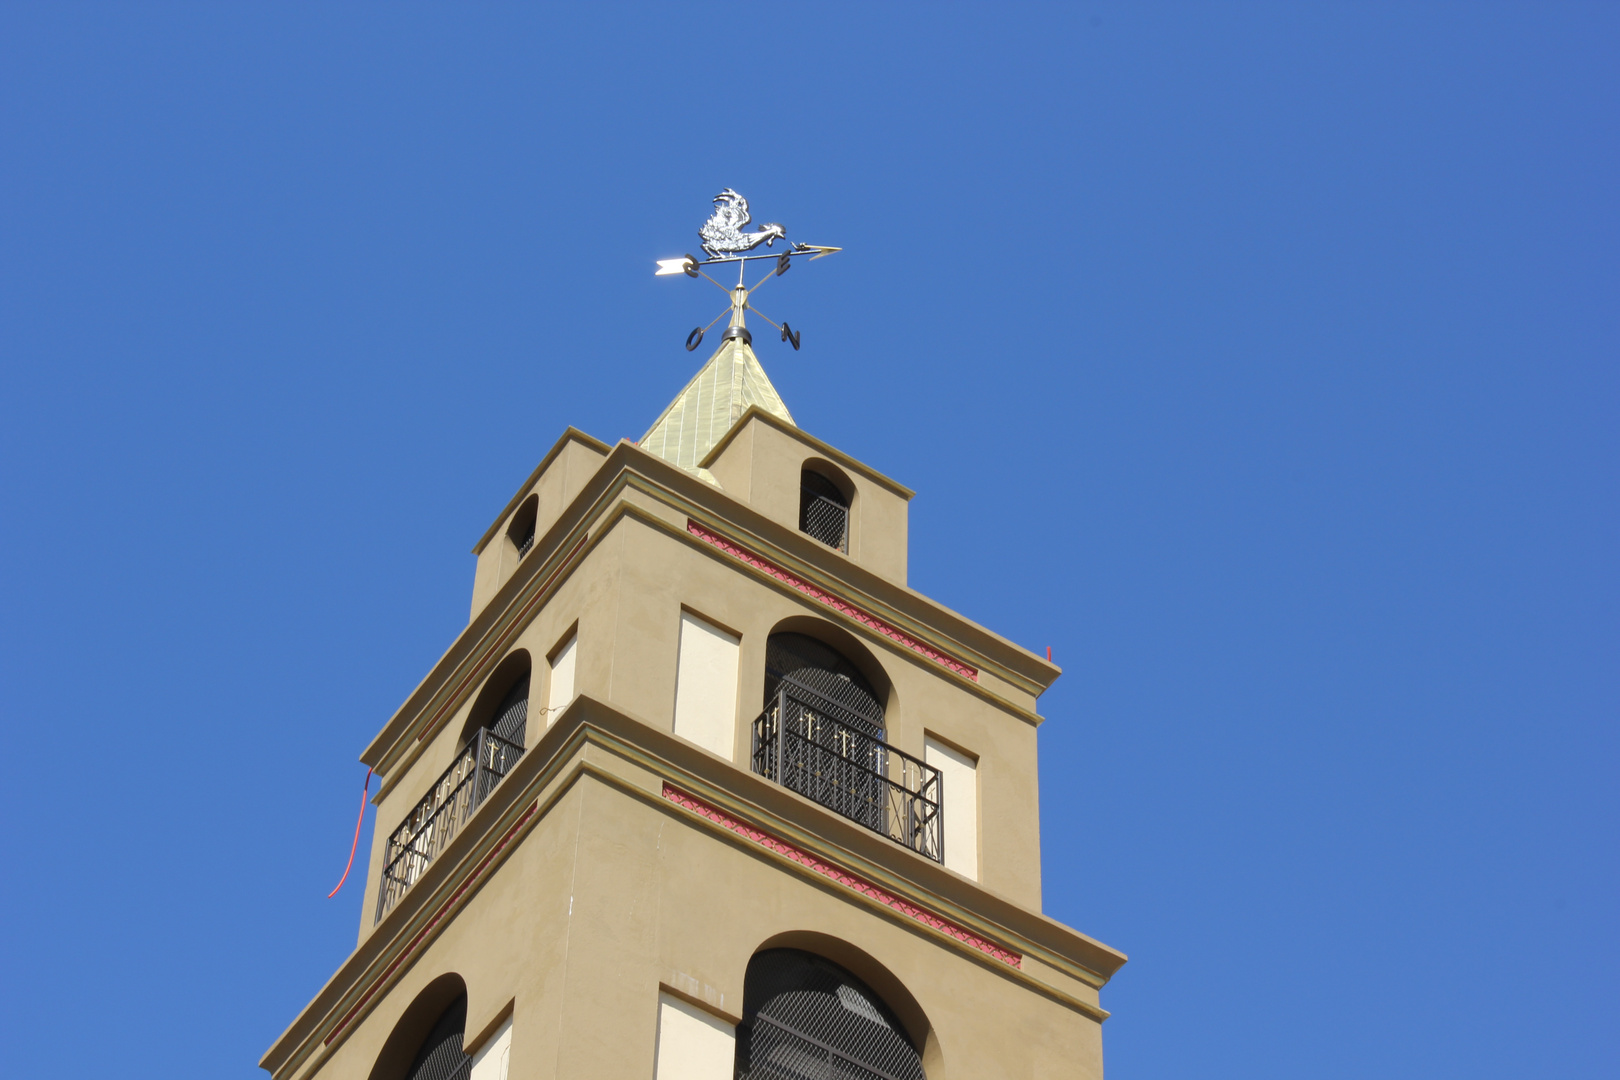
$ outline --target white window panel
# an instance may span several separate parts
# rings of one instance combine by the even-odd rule
[[[674,724],[675,734],[728,759],[734,756],[740,639],[684,611],[681,617]]]
[[[509,1070],[512,1024],[512,1019],[508,1018],[497,1033],[485,1042],[474,1054],[471,1063],[469,1080],[507,1080]]]
[[[931,738],[925,740],[925,762],[940,770],[943,787],[943,832],[945,855],[944,864],[947,868],[977,880],[979,871],[977,843],[978,837],[976,759]]]
[[[659,1008],[655,1068],[655,1080],[732,1080],[735,1054],[735,1032],[733,1026],[683,1000],[662,992],[659,996]]]
[[[562,709],[568,705],[574,697],[575,663],[577,635],[573,635],[553,656],[547,704],[546,724],[547,728],[556,721]]]

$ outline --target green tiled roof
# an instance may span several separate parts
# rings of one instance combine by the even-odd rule
[[[686,469],[699,473],[698,464],[748,408],[756,405],[791,424],[793,418],[770,381],[750,346],[740,339],[725,340],[718,349],[666,409],[639,443],[642,448]]]

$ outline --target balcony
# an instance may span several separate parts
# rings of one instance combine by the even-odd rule
[[[789,677],[782,680],[776,698],[752,725],[752,770],[933,861],[943,862],[942,777],[937,769],[890,746],[869,732],[881,730],[881,718],[869,718]]]
[[[482,728],[388,840],[374,922],[379,922],[452,840],[523,754],[525,749]]]

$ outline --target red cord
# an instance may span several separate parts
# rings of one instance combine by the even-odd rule
[[[367,796],[372,769],[368,767],[368,771],[364,783],[359,817],[357,822],[349,860],[342,877],[337,885],[328,896],[330,900],[343,886],[352,867],[367,803]]]

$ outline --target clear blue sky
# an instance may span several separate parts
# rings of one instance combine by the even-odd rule
[[[608,439],[639,436],[702,359],[680,345],[722,298],[705,284],[651,276],[652,259],[692,250],[711,195],[732,185],[797,239],[846,247],[761,293],[765,313],[803,328],[801,353],[762,336],[761,359],[803,427],[913,487],[912,585],[1064,665],[1041,732],[1046,910],[1132,956],[1105,995],[1109,1079],[1591,1076],[1618,1062],[1617,347],[1620,343],[1620,9],[1608,4],[1025,6],[658,5],[562,8],[11,4],[0,12],[0,676],[8,825],[0,834],[0,1020],[9,1075],[252,1077],[260,1054],[353,946],[361,890],[326,899],[346,856],[363,771],[356,755],[466,622],[476,538],[566,424]]]

